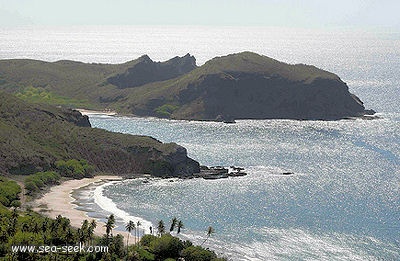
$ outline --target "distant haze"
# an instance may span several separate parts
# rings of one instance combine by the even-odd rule
[[[271,26],[304,27],[383,27],[400,28],[400,20],[397,15],[400,10],[400,0],[384,0],[380,1],[372,0],[338,0],[334,1],[316,0],[244,0],[205,0],[199,1],[185,0],[53,0],[0,0],[0,26],[32,25],[222,25],[245,26]]]

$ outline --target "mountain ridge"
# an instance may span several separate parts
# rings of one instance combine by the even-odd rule
[[[0,88],[16,93],[24,86],[41,87],[48,91],[71,98],[87,98],[96,109],[112,109],[121,113],[176,119],[195,120],[273,119],[324,120],[334,120],[374,113],[366,110],[361,100],[349,92],[347,85],[335,74],[310,65],[298,64],[287,64],[265,56],[249,52],[243,52],[214,58],[201,66],[197,66],[194,57],[189,54],[182,57],[176,57],[164,62],[154,62],[146,55],[132,61],[121,64],[89,64],[61,61],[52,63],[17,60],[0,61]]]

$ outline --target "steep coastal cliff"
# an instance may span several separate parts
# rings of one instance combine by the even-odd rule
[[[50,106],[27,103],[9,94],[0,91],[0,149],[1,153],[0,168],[0,173],[30,174],[38,171],[49,170],[54,168],[56,160],[83,159],[95,167],[96,171],[128,176],[132,174],[147,173],[157,176],[187,176],[199,171],[199,163],[187,157],[186,149],[174,143],[164,144],[151,137],[122,134],[109,132],[104,130],[91,128],[87,116],[82,116],[78,111],[62,109]]]
[[[23,93],[21,96],[29,100],[29,94],[39,88],[34,97],[43,96],[43,102],[48,97],[58,96],[52,103],[62,100],[59,96],[81,101],[80,106],[86,99],[88,105],[99,109],[109,108],[122,113],[129,113],[141,116],[150,116],[175,119],[225,121],[231,121],[237,119],[278,119],[335,120],[375,113],[371,110],[366,110],[361,100],[349,92],[348,86],[336,75],[309,65],[299,64],[294,65],[283,63],[268,57],[249,52],[244,52],[212,59],[200,67],[196,66],[195,57],[188,55],[174,58],[165,62],[155,62],[145,55],[133,61],[118,65],[100,64],[87,64],[69,61],[62,61],[51,63],[29,60],[0,60],[0,88],[10,92]],[[68,100],[72,108],[75,100]],[[29,90],[24,92],[29,85]]]

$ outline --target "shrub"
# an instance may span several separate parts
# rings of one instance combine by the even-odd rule
[[[171,114],[179,108],[178,106],[170,104],[165,104],[161,106],[156,108],[154,111],[157,115],[159,117],[166,118],[170,118]]]
[[[215,253],[211,251],[205,249],[199,246],[190,246],[182,251],[181,255],[185,258],[185,261],[209,261],[213,260],[217,257]]]
[[[30,175],[25,178],[25,186],[26,188],[31,194],[38,191],[42,188],[47,185],[57,184],[60,179],[61,178],[59,174],[53,171],[50,171],[46,172],[38,172],[34,174]]]
[[[140,243],[142,246],[146,246],[149,247],[151,242],[157,239],[157,237],[153,235],[147,234],[145,235],[141,238]]]
[[[0,177],[0,203],[5,206],[8,207],[15,206],[19,206],[20,204],[18,200],[19,198],[18,194],[22,192],[20,187],[15,181],[9,180],[3,177]]]
[[[92,177],[93,171],[94,173],[94,168],[93,166],[88,164],[89,163],[85,160],[80,160],[72,159],[67,161],[61,160],[56,162],[56,168],[58,169],[62,176],[77,178]]]
[[[150,249],[157,257],[159,259],[163,260],[167,258],[178,258],[180,253],[181,252],[183,248],[183,244],[181,240],[179,238],[171,236],[170,234],[165,234],[160,237],[157,238],[150,243]]]

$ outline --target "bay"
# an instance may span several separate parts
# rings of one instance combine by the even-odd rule
[[[155,224],[160,219],[167,221],[176,216],[184,221],[185,228],[181,236],[202,244],[207,226],[212,225],[217,232],[203,245],[235,260],[400,260],[400,170],[399,166],[400,148],[400,79],[400,33],[395,31],[360,30],[339,28],[329,30],[263,27],[211,27],[89,26],[85,27],[28,27],[0,29],[0,59],[27,58],[51,61],[68,59],[86,62],[121,63],[147,54],[157,62],[190,52],[201,65],[213,57],[246,50],[257,52],[288,63],[307,63],[338,74],[348,85],[350,90],[362,99],[367,107],[378,111],[379,120],[305,121],[277,120],[244,120],[232,125],[209,122],[172,121],[150,118],[114,117],[90,115],[92,126],[119,132],[152,136],[164,142],[175,142],[187,148],[189,155],[204,165],[244,166],[249,175],[241,178],[207,181],[198,179],[185,181],[153,180],[145,185],[141,179],[103,185],[94,189],[94,193],[82,193],[98,203],[95,211],[118,211],[121,222],[128,217],[140,217],[146,225]],[[295,175],[281,176],[282,171],[293,171]],[[104,200],[109,203],[101,205]]]

